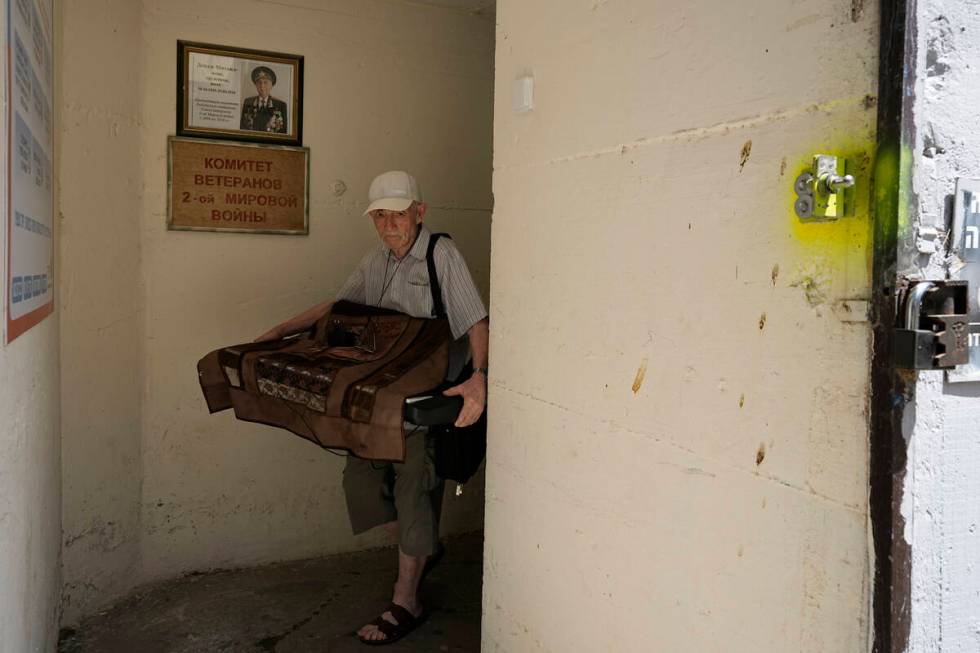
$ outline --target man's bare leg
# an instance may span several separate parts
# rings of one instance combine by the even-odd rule
[[[418,589],[423,570],[428,556],[412,556],[405,553],[399,548],[399,574],[393,589],[393,602],[403,607],[416,617],[422,614],[422,606],[418,598]],[[371,641],[384,639],[385,635],[375,626],[370,624],[361,628],[356,634],[363,639]],[[397,521],[382,525],[388,533],[397,538],[398,528]],[[390,612],[385,611],[381,617],[393,624],[398,622]]]

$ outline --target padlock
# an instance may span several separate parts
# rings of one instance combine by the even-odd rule
[[[940,368],[948,368],[969,363],[969,329],[968,316],[963,314],[929,316],[928,319],[936,323],[938,328],[936,335],[939,350],[935,358],[936,366]]]
[[[931,282],[920,282],[913,287],[906,301],[905,310],[904,329],[896,329],[894,335],[894,346],[893,353],[895,366],[906,369],[933,369],[933,362],[936,346],[936,335],[933,331],[919,329],[922,301],[926,294],[935,288],[935,284]]]
[[[969,326],[966,311],[966,299],[967,289],[965,282],[957,281],[936,282],[924,281],[916,284],[910,289],[904,310],[904,329],[895,329],[893,356],[896,367],[908,369],[946,369],[967,363],[969,359]],[[941,314],[923,314],[923,304],[927,297],[936,299],[932,303],[948,311]]]

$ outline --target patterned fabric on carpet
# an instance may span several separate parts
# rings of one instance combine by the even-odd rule
[[[451,335],[446,319],[415,318],[398,312],[341,301],[306,334],[300,337],[226,347],[211,352],[198,363],[199,380],[209,409],[212,413],[231,408],[240,419],[284,428],[323,447],[346,449],[364,459],[403,461],[405,454],[403,415],[405,398],[431,390],[445,379]]]

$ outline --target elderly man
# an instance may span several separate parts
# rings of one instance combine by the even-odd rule
[[[257,95],[246,98],[242,105],[240,124],[240,129],[245,130],[287,134],[287,106],[285,102],[272,96],[271,92],[277,81],[275,72],[267,66],[259,66],[251,71],[251,79],[257,91]]]
[[[382,525],[399,543],[398,577],[394,586],[392,604],[374,621],[357,631],[360,640],[373,644],[391,643],[415,629],[426,617],[417,591],[427,563],[433,563],[441,552],[438,540],[438,507],[443,481],[436,476],[431,440],[425,431],[414,428],[407,438],[406,455],[404,463],[383,464],[348,456],[343,483],[354,534]],[[422,222],[427,209],[414,177],[403,171],[390,171],[376,177],[370,185],[368,210],[382,243],[368,252],[340,290],[336,298],[394,310],[418,317],[431,317],[433,308],[425,256],[431,234]],[[488,347],[488,315],[462,256],[451,240],[444,238],[437,241],[433,255],[447,316],[457,350],[468,342],[474,370],[471,376],[444,393],[462,397],[464,401],[456,425],[461,427],[476,423],[485,408]],[[316,305],[262,335],[259,340],[277,339],[307,329],[330,310],[332,300]]]

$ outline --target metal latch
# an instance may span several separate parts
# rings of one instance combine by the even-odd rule
[[[904,328],[896,329],[894,341],[894,362],[897,367],[908,369],[947,369],[969,362],[969,328],[967,311],[968,287],[966,281],[920,281],[911,286],[908,292],[904,308]]]
[[[798,196],[793,206],[799,218],[805,222],[832,221],[853,213],[852,189],[855,184],[855,177],[847,172],[848,165],[846,161],[835,156],[818,154],[814,156],[812,170],[804,172],[797,177],[794,184],[794,190]]]

